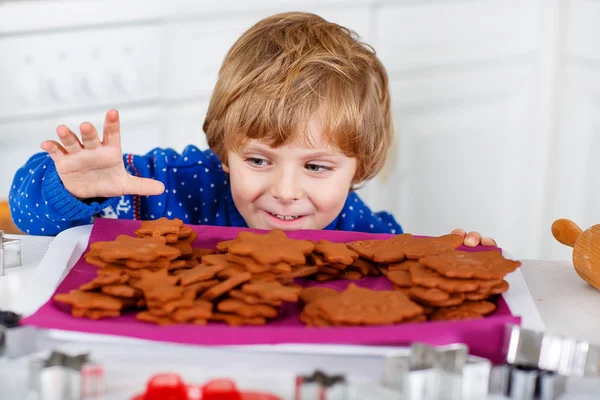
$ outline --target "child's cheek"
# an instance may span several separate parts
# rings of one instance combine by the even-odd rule
[[[261,196],[265,185],[265,179],[261,179],[261,175],[254,171],[250,171],[242,169],[237,169],[232,172],[230,178],[232,192],[237,199],[242,200],[247,203],[251,203],[259,197]]]
[[[312,184],[307,186],[307,194],[311,201],[319,211],[326,213],[331,213],[336,214],[340,212],[343,207],[348,194],[348,190],[344,190],[345,186],[338,182],[324,181],[319,183],[312,182]]]

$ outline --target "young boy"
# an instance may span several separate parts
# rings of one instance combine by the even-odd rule
[[[122,155],[118,112],[112,109],[106,114],[102,142],[93,124],[83,123],[80,127],[81,139],[64,125],[57,127],[58,141],[44,141],[40,147],[46,152],[34,155],[16,174],[9,199],[14,220],[19,228],[28,233],[54,235],[67,228],[92,222],[95,215],[134,219],[181,218],[185,223],[288,230],[309,229],[329,229],[400,234],[402,227],[386,212],[372,213],[352,189],[357,185],[375,176],[384,164],[393,135],[387,74],[372,48],[358,41],[354,33],[312,14],[286,13],[266,18],[252,27],[237,40],[224,60],[203,127],[210,149],[205,151],[188,145],[181,155],[170,149],[156,149],[143,156]],[[478,245],[482,239],[479,234],[457,230],[469,245]],[[483,244],[494,244],[492,240],[485,238]]]

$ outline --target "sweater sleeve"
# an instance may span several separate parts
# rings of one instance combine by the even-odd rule
[[[171,218],[179,217],[187,223],[211,222],[218,223],[209,219],[209,214],[221,219],[225,218],[225,212],[219,208],[217,202],[212,203],[206,200],[207,196],[216,199],[227,183],[217,157],[209,151],[199,151],[195,146],[189,146],[180,154],[171,149],[156,148],[144,155],[124,154],[123,160],[126,171],[130,174],[139,177],[156,179],[164,183],[166,189],[164,193],[154,196],[125,195],[106,199],[90,199],[84,202],[72,196],[65,188],[56,170],[53,160],[45,153],[34,154],[17,172],[14,178],[9,197],[11,213],[18,228],[30,234],[41,235],[55,235],[68,228],[92,223],[95,217],[126,219],[155,219],[165,216]]]
[[[68,228],[91,223],[94,215],[100,212],[115,202],[114,198],[85,202],[76,198],[66,190],[56,170],[54,163],[47,153],[36,153],[16,173],[9,194],[9,204],[12,217],[17,227],[25,233],[37,235],[54,235]]]
[[[334,229],[349,231],[355,231],[373,233],[383,233],[400,234],[404,232],[401,226],[390,213],[385,211],[373,212],[360,198],[355,192],[351,192],[348,197],[342,211],[336,221]]]

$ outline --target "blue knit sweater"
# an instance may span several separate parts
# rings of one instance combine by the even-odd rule
[[[165,193],[155,196],[144,196],[130,195],[100,200],[96,202],[83,202],[72,196],[63,186],[52,159],[45,153],[34,154],[17,172],[10,191],[9,200],[12,216],[17,226],[24,232],[37,235],[54,235],[68,228],[91,223],[97,217],[127,219],[155,219],[163,217],[182,219],[184,223],[239,227],[248,227],[233,202],[228,178],[218,158],[211,150],[202,151],[194,146],[187,146],[180,155],[173,150],[157,148],[142,156],[128,154],[124,155],[124,162],[128,173],[141,177],[158,179],[165,184]],[[356,193],[350,192],[341,213],[324,229],[384,233],[402,233],[402,228],[388,212],[373,213],[360,199]]]

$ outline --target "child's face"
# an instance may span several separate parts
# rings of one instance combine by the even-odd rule
[[[311,229],[323,229],[339,215],[345,203],[356,169],[356,159],[348,157],[325,143],[321,128],[317,122],[311,121],[309,125],[310,142],[313,146],[308,147],[303,142],[272,148],[256,140],[251,140],[237,152],[229,151],[228,156],[228,169],[234,203],[250,228],[260,229],[278,229],[288,230]]]

